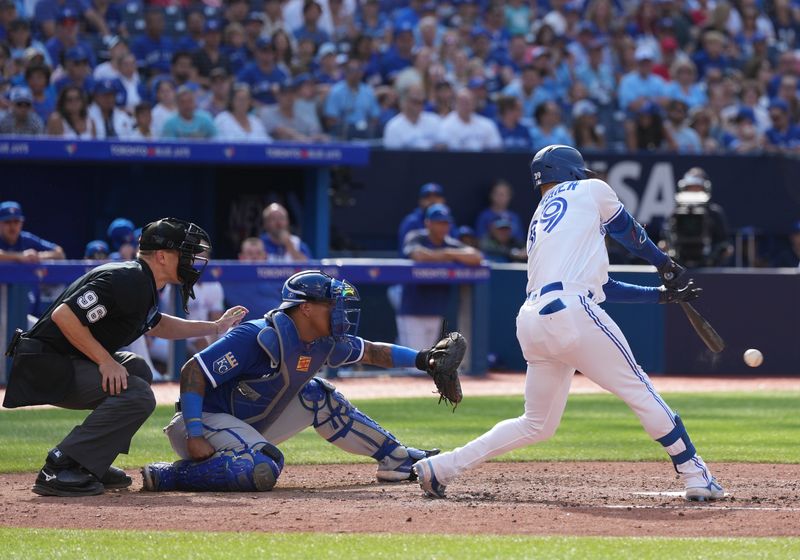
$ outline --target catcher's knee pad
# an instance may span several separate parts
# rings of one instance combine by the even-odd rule
[[[662,445],[670,456],[676,472],[680,472],[678,466],[693,458],[696,454],[696,450],[686,430],[680,417],[676,414],[674,417],[675,421],[675,427],[666,435],[656,440]]]
[[[300,394],[300,401],[305,408],[313,412],[313,426],[323,438],[344,450],[356,454],[369,456],[381,461],[401,446],[397,438],[355,407],[328,381],[314,377],[303,389]]]
[[[241,452],[227,451],[200,462],[185,460],[172,463],[156,463],[148,465],[143,469],[144,487],[148,490],[160,491],[177,490],[204,491],[267,491],[273,488],[282,470],[284,462],[282,453],[275,447],[268,443],[256,449],[247,449]]]

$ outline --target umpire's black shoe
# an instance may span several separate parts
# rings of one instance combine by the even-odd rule
[[[129,487],[132,483],[132,478],[126,474],[123,470],[113,466],[110,466],[108,470],[100,479],[100,481],[106,489],[120,489]]]
[[[98,495],[104,493],[104,486],[92,475],[77,467],[58,469],[46,463],[39,473],[32,491],[37,494],[43,496],[76,497]]]

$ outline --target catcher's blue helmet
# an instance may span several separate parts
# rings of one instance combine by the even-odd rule
[[[333,302],[333,308],[331,314],[331,334],[338,337],[347,334],[352,335],[356,334],[360,317],[360,295],[354,286],[345,280],[338,280],[319,270],[309,270],[297,273],[287,279],[282,288],[282,302],[278,309],[284,310],[308,302]]]
[[[535,188],[539,188],[544,184],[586,179],[592,172],[586,168],[582,155],[577,149],[564,145],[550,145],[538,151],[533,158],[530,165],[533,183]]]

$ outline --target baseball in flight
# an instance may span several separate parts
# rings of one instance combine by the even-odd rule
[[[745,351],[743,357],[744,361],[748,366],[753,367],[757,367],[761,365],[763,361],[763,354],[759,350],[751,348]]]

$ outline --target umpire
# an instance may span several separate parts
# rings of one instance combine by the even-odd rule
[[[181,285],[184,309],[208,260],[198,254],[210,249],[209,237],[198,225],[172,218],[165,218],[146,225],[141,235],[139,252],[136,261],[109,263],[95,268],[71,284],[27,333],[18,330],[9,346],[8,355],[14,356],[3,406],[10,408],[48,403],[63,408],[93,410],[81,425],[77,426],[49,453],[33,487],[33,493],[46,496],[83,496],[100,494],[107,488],[125,488],[133,482],[122,470],[111,466],[119,453],[127,453],[133,436],[154,410],[155,400],[151,387],[152,374],[144,359],[134,353],[117,351],[148,331],[154,336],[173,339],[219,334],[238,323],[247,311],[239,307],[231,308],[216,322],[185,320],[158,312],[159,290],[169,283]]]

